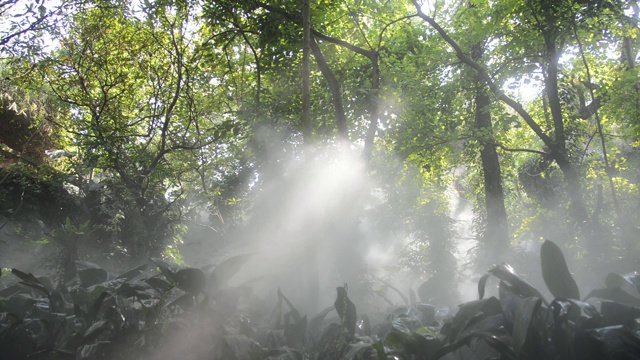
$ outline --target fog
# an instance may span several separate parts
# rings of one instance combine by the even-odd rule
[[[460,304],[478,299],[478,281],[488,268],[477,265],[508,262],[520,276],[549,299],[553,298],[542,279],[540,268],[540,245],[543,238],[558,239],[583,296],[590,290],[604,286],[604,269],[625,273],[628,263],[613,264],[615,259],[607,258],[605,263],[586,262],[579,247],[573,249],[567,246],[563,217],[548,218],[542,231],[514,235],[510,249],[503,258],[480,251],[482,244],[477,233],[478,215],[463,183],[471,176],[463,166],[451,171],[452,181],[446,186],[427,185],[418,169],[410,168],[399,159],[378,154],[375,164],[366,165],[357,150],[345,145],[328,144],[312,146],[281,147],[277,138],[269,138],[256,173],[238,188],[245,192],[238,206],[241,215],[223,228],[216,229],[210,213],[203,212],[198,226],[192,223],[180,246],[185,266],[204,269],[218,269],[229,259],[238,259],[227,284],[192,297],[205,306],[197,310],[195,306],[183,314],[188,327],[167,331],[166,341],[151,352],[152,359],[173,359],[190,352],[207,353],[213,348],[223,352],[226,348],[219,344],[239,340],[227,334],[236,334],[245,324],[256,334],[245,346],[270,344],[259,332],[267,328],[282,330],[281,324],[273,325],[274,308],[282,299],[281,294],[304,316],[312,317],[325,311],[327,323],[341,323],[333,306],[336,299],[336,287],[344,285],[359,314],[366,314],[373,324],[381,325],[399,315],[406,315],[419,303],[434,305],[438,321],[457,313]],[[10,266],[36,272],[49,271],[59,265],[52,263],[39,263],[36,257],[23,256],[5,262]],[[489,278],[484,296],[499,296],[497,279]],[[98,260],[100,265],[117,273],[123,272],[113,263]],[[310,346],[308,338],[296,343],[289,333],[288,344]],[[176,301],[191,294],[169,289]],[[9,226],[3,229],[4,234],[19,231],[17,227]],[[36,230],[38,237],[45,236],[46,228]],[[158,274],[153,265],[148,274]],[[215,346],[207,336],[215,338]],[[563,206],[559,200],[553,206]]]
[[[274,168],[262,170],[271,176],[264,180],[260,175],[249,184],[254,199],[239,226],[225,234],[222,241],[199,236],[198,251],[185,251],[185,261],[195,266],[219,263],[232,256],[250,254],[249,259],[231,281],[236,286],[250,284],[254,296],[266,305],[275,304],[278,288],[302,313],[312,315],[332,304],[336,297],[335,288],[347,284],[350,297],[363,312],[384,312],[392,308],[391,304],[401,306],[431,274],[441,272],[455,274],[458,268],[434,269],[426,265],[419,271],[413,271],[403,264],[407,246],[414,238],[408,225],[404,224],[401,216],[392,215],[391,225],[381,221],[379,212],[388,200],[384,187],[363,162],[358,151],[345,146],[331,144],[304,148],[294,152],[275,148],[263,155]],[[450,216],[454,219],[455,247],[451,250],[464,271],[459,283],[446,285],[458,290],[460,296],[438,306],[454,309],[459,302],[472,300],[477,297],[477,275],[474,268],[467,265],[474,260],[470,250],[475,244],[472,206],[451,186],[446,192],[450,202]],[[384,161],[397,163],[393,167],[402,168],[399,159],[388,158]],[[435,222],[423,226],[435,228],[446,226]],[[184,248],[189,249],[188,236]]]

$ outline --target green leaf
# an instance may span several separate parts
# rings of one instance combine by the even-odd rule
[[[500,301],[494,297],[490,297],[490,298],[468,302],[461,305],[458,311],[452,321],[448,338],[448,341],[455,342],[458,338],[467,328],[481,319],[493,316],[494,315],[502,315],[502,310]]]
[[[542,299],[546,303],[541,293],[531,285],[520,277],[510,265],[505,263],[501,263],[503,264],[496,265],[491,269],[488,272],[492,275],[502,280],[511,285],[511,289],[516,292],[517,295],[523,297],[538,297]]]
[[[41,285],[39,281],[33,274],[29,273],[28,274],[16,269],[11,269],[12,274],[16,276],[26,282],[34,284],[39,284]]]
[[[488,279],[491,274],[489,273],[487,273],[483,275],[478,282],[478,293],[479,299],[483,299],[485,293],[485,289],[486,283]]]
[[[157,265],[161,272],[170,282],[175,283],[176,281],[173,275],[181,268],[177,265],[158,258],[151,258],[150,260]]]
[[[380,342],[377,342],[372,345],[371,345],[376,351],[378,360],[387,360],[387,356],[384,349],[384,345]]]
[[[110,328],[110,322],[107,320],[101,320],[92,324],[90,328],[86,331],[84,336],[80,344],[87,344],[92,342],[105,331]]]
[[[112,348],[112,342],[97,342],[92,344],[84,345],[78,348],[76,359],[89,359],[104,358],[106,354],[110,352]]]
[[[616,273],[609,273],[605,279],[605,283],[606,287],[611,289],[615,288],[619,288],[623,286],[626,282],[625,278],[620,275]]]
[[[303,344],[307,333],[307,317],[305,316],[299,320],[292,324],[285,326],[284,333],[288,346],[297,347]]]
[[[48,288],[37,278],[33,274],[29,273],[25,273],[16,269],[11,269],[12,274],[23,280],[21,284],[35,289],[42,292],[47,296],[49,296],[50,292]]]
[[[390,347],[398,351],[411,355],[418,356],[416,357],[431,359],[442,347],[442,342],[438,339],[428,339],[421,335],[415,333],[411,334],[392,332],[387,335],[384,340]]]
[[[545,240],[541,247],[541,266],[543,278],[548,289],[555,298],[561,298],[580,299],[579,289],[575,281],[571,275],[568,268],[564,257],[561,250],[556,244],[549,240]]]
[[[323,322],[327,314],[335,309],[335,308],[336,307],[332,306],[326,308],[319,313],[315,316],[311,318],[308,325],[308,329],[309,333],[313,336],[315,336],[320,332],[322,325]]]
[[[520,353],[525,344],[529,330],[532,324],[532,320],[540,308],[542,303],[541,299],[531,297],[526,299],[520,304],[520,308],[516,311],[512,335],[513,339],[513,344],[516,356],[520,356]]]
[[[286,303],[290,310],[288,314],[290,314],[293,318],[293,319],[296,323],[301,321],[303,319],[302,318],[299,312],[296,308],[289,300],[281,291],[279,287],[278,290],[278,295],[279,299],[282,299]]]
[[[128,281],[134,278],[135,277],[148,267],[147,263],[144,264],[139,266],[124,273],[117,277],[117,279],[125,279]]]
[[[601,305],[601,314],[606,320],[606,325],[619,325],[632,326],[634,319],[640,318],[640,309],[635,307],[615,302],[607,301],[603,301]]]
[[[357,320],[357,316],[355,304],[349,299],[347,295],[347,291],[345,287],[337,287],[337,298],[334,303],[336,309],[341,320],[341,326],[345,328],[349,333],[352,337],[355,333],[356,324]]]
[[[585,297],[585,301],[593,297],[614,301],[624,304],[631,305],[631,306],[640,307],[640,298],[633,296],[622,290],[622,288],[605,288],[601,289],[595,289],[589,292],[589,294]]]
[[[90,322],[95,320],[102,305],[105,299],[109,296],[109,292],[102,292],[94,302],[91,306],[91,308],[88,314]]]
[[[158,277],[150,277],[152,278],[145,279],[144,282],[148,284],[156,290],[162,293],[164,293],[169,290],[172,286],[171,283],[168,282]]]
[[[414,333],[423,326],[419,320],[413,319],[409,317],[403,316],[405,317],[400,317],[396,319],[392,322],[392,327],[396,330],[403,333],[408,334],[412,334]]]
[[[612,273],[608,274],[605,280],[605,285],[609,288],[620,288],[625,292],[635,297],[640,298],[640,293],[639,289],[640,285],[640,276],[635,272],[623,275],[620,275],[616,273]]]
[[[634,330],[627,327],[619,326],[610,326],[601,328],[586,330],[586,345],[591,359],[637,359],[640,351],[640,335]]]
[[[376,352],[376,351],[371,344],[363,342],[359,342],[354,344],[350,344],[350,350],[341,358],[347,360],[356,359],[354,360],[363,359],[368,359],[372,357],[370,356]]]

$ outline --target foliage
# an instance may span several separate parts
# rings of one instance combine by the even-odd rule
[[[610,274],[606,279],[607,288],[592,291],[584,301],[571,297],[557,297],[550,303],[507,264],[495,266],[478,284],[480,300],[461,304],[455,316],[444,318],[437,316],[433,305],[416,303],[394,310],[381,324],[372,323],[366,314],[356,314],[356,305],[349,299],[346,287],[338,287],[335,304],[310,319],[300,313],[282,292],[278,291],[278,299],[271,318],[238,306],[252,294],[250,288],[229,286],[227,282],[248,258],[243,255],[203,269],[183,267],[157,259],[119,275],[111,274],[92,263],[78,262],[77,277],[65,286],[61,283],[54,286],[50,279],[11,269],[17,280],[0,290],[0,353],[11,358],[37,357],[42,359],[87,358],[116,358],[120,359],[206,357],[216,359],[373,359],[406,358],[437,359],[444,358],[467,359],[481,354],[511,359],[542,358],[585,359],[636,359],[640,349],[637,325],[640,283],[637,274],[624,275]],[[545,241],[541,257],[542,265],[558,269],[558,279],[544,278],[552,293],[558,286],[575,284],[564,264],[563,255],[551,241]],[[484,291],[489,275],[499,278],[499,297],[484,298]],[[594,297],[605,299],[599,311],[585,300]],[[337,323],[325,319],[334,308],[339,316]]]

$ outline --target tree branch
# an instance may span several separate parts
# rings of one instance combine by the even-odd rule
[[[434,28],[439,34],[454,50],[458,58],[464,63],[478,72],[487,84],[492,93],[500,100],[514,110],[527,124],[545,144],[551,149],[556,149],[555,143],[542,129],[527,111],[523,107],[520,103],[506,95],[503,91],[500,90],[488,73],[481,65],[474,61],[462,51],[460,47],[434,19],[428,16],[421,11],[420,6],[416,0],[411,0],[417,10],[417,15]]]
[[[511,152],[524,152],[533,153],[545,156],[547,156],[551,155],[550,153],[542,151],[530,149],[520,148],[508,148],[500,144],[496,144],[496,147],[498,147],[506,151]]]

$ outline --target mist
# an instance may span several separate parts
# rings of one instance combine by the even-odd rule
[[[431,207],[423,212],[445,211],[441,216],[452,218],[453,229],[446,223],[439,223],[439,218],[426,215],[412,225],[416,199],[411,197],[414,192],[435,193],[440,189],[425,190],[413,179],[399,183],[391,195],[381,180],[388,176],[410,178],[418,173],[412,172],[402,175],[402,161],[390,156],[382,161],[399,173],[380,176],[363,162],[358,149],[341,144],[326,144],[302,147],[295,150],[279,147],[277,139],[270,137],[259,173],[244,187],[250,189],[252,202],[242,217],[242,222],[226,233],[223,241],[210,239],[209,246],[202,235],[198,235],[198,251],[189,251],[189,236],[185,238],[185,261],[196,266],[219,263],[232,256],[249,255],[248,260],[231,280],[234,286],[251,286],[253,299],[268,306],[276,303],[278,288],[304,314],[311,316],[334,303],[336,286],[347,285],[350,297],[363,313],[383,313],[398,306],[403,306],[412,293],[416,296],[419,286],[436,274],[446,273],[457,281],[439,284],[426,290],[442,292],[438,306],[455,311],[458,302],[471,300],[477,297],[475,268],[469,266],[458,278],[458,264],[470,263],[474,259],[469,250],[476,242],[473,233],[473,213],[469,204],[453,186],[446,190],[445,208]],[[446,269],[436,261],[419,264],[407,259],[415,256],[424,257],[426,253],[421,246],[429,246],[429,241],[456,244],[446,250],[455,261]],[[389,208],[390,197],[404,198],[401,202]],[[408,248],[417,241],[416,236],[420,238],[419,247],[408,252]],[[430,239],[449,232],[453,238]],[[415,235],[426,231],[427,235]]]

